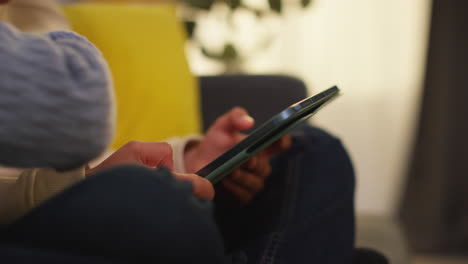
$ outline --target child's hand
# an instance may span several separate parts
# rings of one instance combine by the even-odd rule
[[[139,165],[149,167],[165,167],[172,171],[174,170],[172,150],[170,144],[158,142],[146,142],[132,141],[122,147],[97,166],[86,171],[86,176],[91,175],[100,170],[120,165],[128,164]],[[213,199],[214,195],[214,190],[212,184],[207,180],[195,174],[180,174],[172,173],[178,179],[191,182],[193,187],[193,191],[196,196],[207,199]]]
[[[149,142],[131,141],[123,146],[111,155],[105,160],[95,167],[87,171],[87,174],[91,174],[97,171],[115,166],[128,164],[141,165],[148,167],[165,167],[172,171],[174,170],[172,150],[171,146],[169,144],[160,142]]]
[[[202,141],[188,149],[185,155],[185,164],[188,171],[194,173],[216,158],[231,147],[246,137],[239,131],[250,129],[254,124],[254,120],[250,117],[244,108],[236,107],[216,120],[216,121],[210,128]],[[245,203],[249,202],[254,196],[257,193],[263,189],[265,180],[271,174],[270,160],[271,156],[277,153],[287,150],[290,146],[291,140],[289,136],[286,136],[248,161],[230,175],[222,180],[224,187],[237,197],[240,202]]]

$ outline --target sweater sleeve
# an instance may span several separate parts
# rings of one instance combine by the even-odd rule
[[[182,137],[173,137],[166,140],[167,143],[170,144],[173,152],[174,167],[176,172],[181,173],[185,173],[187,172],[184,158],[185,152],[187,146],[190,142],[201,141],[204,137],[200,135],[190,135],[192,136]]]
[[[96,157],[105,149],[112,137],[114,125],[111,82],[107,66],[99,51],[84,38],[74,33],[61,31],[44,34],[34,34],[22,33],[7,24],[0,22],[0,150],[0,164],[15,167],[50,167],[64,169],[76,167]]]
[[[2,177],[0,174],[0,224],[6,224],[23,215],[35,207],[51,197],[85,178],[84,168],[83,167],[65,172],[61,172],[51,169],[31,169],[25,170],[17,177]]]

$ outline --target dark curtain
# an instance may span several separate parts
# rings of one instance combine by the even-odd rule
[[[468,254],[468,55],[468,0],[434,0],[433,4],[428,59],[422,105],[417,136],[410,165],[408,179],[401,206],[400,216],[411,246],[415,251],[437,253],[455,253]]]

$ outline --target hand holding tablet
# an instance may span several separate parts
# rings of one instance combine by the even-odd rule
[[[214,184],[220,181],[223,177],[228,175],[242,164],[254,156],[259,152],[271,145],[284,135],[316,113],[319,109],[334,98],[339,94],[339,89],[335,86],[316,95],[305,99],[294,104],[284,110],[256,129],[251,134],[207,165],[195,173],[206,178]]]

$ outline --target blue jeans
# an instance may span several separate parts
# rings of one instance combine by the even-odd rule
[[[240,250],[246,254],[249,263],[283,263],[287,264],[300,263],[351,263],[354,247],[354,191],[355,183],[354,172],[349,157],[339,140],[316,128],[305,127],[293,133],[293,143],[291,149],[272,160],[273,173],[269,177],[264,190],[256,196],[253,202],[244,207],[226,206],[232,198],[225,192],[217,191],[215,215],[228,250]]]
[[[230,194],[220,186],[216,187],[217,194],[214,203],[192,197],[190,184],[177,181],[165,170],[151,170],[140,167],[124,166],[104,171],[68,189],[1,230],[0,247],[0,258],[13,260],[17,263],[43,260],[52,263],[172,263],[331,263],[351,263],[354,246],[354,176],[352,166],[347,154],[337,139],[318,129],[307,127],[295,132],[291,149],[272,160],[273,172],[269,178],[263,191],[247,206],[240,206]]]

